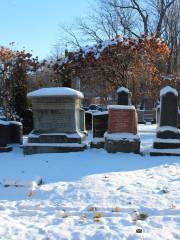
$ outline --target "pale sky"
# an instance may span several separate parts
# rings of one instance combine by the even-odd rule
[[[89,10],[89,2],[93,2],[95,0],[28,0],[0,0],[1,11],[0,18],[0,45],[8,45],[10,42],[15,41],[18,49],[20,49],[24,46],[28,51],[33,50],[33,56],[39,56],[40,59],[47,57],[52,49],[54,44],[56,43],[60,34],[59,25],[62,24],[70,24],[74,22],[76,18],[81,16],[84,17],[86,16]]]

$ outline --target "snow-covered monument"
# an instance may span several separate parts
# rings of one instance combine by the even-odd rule
[[[136,110],[134,106],[130,105],[130,92],[127,88],[121,87],[117,89],[118,97],[118,105],[109,105],[108,108],[109,115],[108,122],[108,127],[107,131],[104,135],[105,139],[105,144],[104,146],[108,153],[122,152],[131,153],[129,152],[138,153],[140,152],[140,139],[137,133],[137,115]]]
[[[86,148],[86,144],[84,143],[85,135],[81,128],[81,124],[83,115],[81,113],[81,101],[84,97],[82,93],[71,88],[59,87],[55,88],[43,88],[29,93],[28,96],[32,103],[33,117],[34,127],[33,131],[29,135],[27,140],[28,141],[24,143],[23,148],[24,154],[45,153],[71,152],[84,150]]]

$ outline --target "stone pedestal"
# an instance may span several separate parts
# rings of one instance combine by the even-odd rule
[[[104,148],[104,144],[105,140],[104,138],[104,134],[107,130],[108,126],[108,112],[98,112],[93,114],[93,139],[91,143],[91,147],[94,148]]]
[[[108,152],[112,153],[119,152],[124,152],[128,153],[132,152],[135,153],[139,153],[140,151],[140,139],[138,135],[137,134],[137,115],[134,106],[116,105],[112,105],[108,107],[109,111],[108,130],[105,134],[105,148]]]
[[[46,88],[37,90],[28,94],[28,98],[31,100],[32,104],[33,115],[34,129],[30,134],[27,142],[23,146],[24,154],[62,152],[81,151],[85,149],[87,145],[83,141],[86,135],[81,131],[80,116],[81,115],[80,110],[81,100],[83,97],[82,93],[75,90],[68,88],[62,87],[60,88]]]
[[[156,139],[154,139],[153,148],[155,148],[151,151],[151,155],[177,155],[178,151],[180,156],[180,132],[177,127],[178,121],[177,123],[178,109],[178,92],[174,89],[168,86],[164,88],[163,88],[160,93],[161,98],[160,109],[160,119],[159,126],[157,130]],[[170,150],[173,149],[173,151]]]

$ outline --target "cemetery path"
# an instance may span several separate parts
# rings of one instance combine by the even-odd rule
[[[53,154],[46,154],[27,156],[22,156],[22,150],[15,146],[13,152],[0,154],[0,160],[1,164],[0,173],[0,239],[7,240],[15,239],[19,240],[30,239],[30,240],[65,239],[81,240],[86,239],[104,240],[108,239],[119,240],[132,240],[141,239],[148,240],[152,239],[161,240],[180,239],[180,168],[179,157],[149,157],[148,152],[152,144],[152,139],[155,133],[155,125],[140,125],[140,135],[142,142],[142,148],[145,154],[143,156],[132,154],[125,154],[119,153],[113,154],[109,154],[102,150],[92,149],[79,153]],[[39,180],[41,176],[44,184],[40,186],[36,184]],[[16,186],[21,184],[21,188]]]

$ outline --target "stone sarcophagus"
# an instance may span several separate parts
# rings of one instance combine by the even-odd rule
[[[24,153],[27,154],[40,153],[57,152],[62,152],[79,151],[83,150],[86,146],[83,142],[85,135],[81,128],[80,124],[81,110],[81,101],[83,98],[83,94],[80,92],[70,88],[60,87],[55,88],[45,88],[34,91],[28,94],[28,98],[31,100],[33,113],[33,119],[34,127],[33,131],[29,134],[28,141],[23,145]]]

